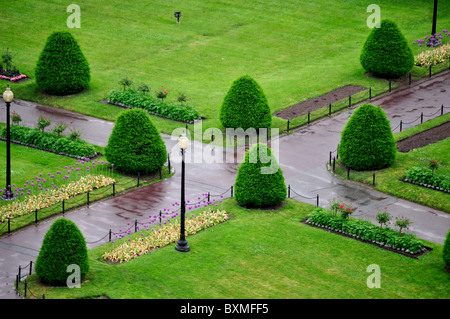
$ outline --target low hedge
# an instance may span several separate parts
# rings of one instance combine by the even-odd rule
[[[417,238],[414,234],[400,234],[399,231],[386,227],[382,228],[366,220],[361,220],[353,218],[345,219],[340,216],[340,214],[335,215],[334,213],[320,208],[318,208],[308,215],[307,223],[340,232],[358,239],[381,245],[387,248],[395,249],[406,253],[415,254],[422,252],[425,248],[423,242]]]
[[[39,129],[26,127],[17,125],[10,126],[11,140],[24,143],[44,150],[60,154],[81,157],[93,158],[97,154],[93,146],[85,141],[80,139],[74,140],[68,138],[64,136],[58,138],[54,133],[40,131]],[[5,126],[1,134],[2,138],[6,138],[7,130]]]
[[[144,93],[131,89],[126,90],[113,90],[108,93],[107,97],[110,103],[117,104],[121,104],[126,107],[133,108],[141,108],[145,110],[150,114],[173,120],[185,122],[192,122],[200,118],[199,112],[191,106],[187,105],[180,105],[168,102],[164,102],[150,95],[142,94]]]
[[[424,167],[413,167],[407,171],[405,177],[405,181],[413,183],[422,186],[447,192],[450,192],[450,177],[448,176],[437,173],[433,173],[431,169]]]

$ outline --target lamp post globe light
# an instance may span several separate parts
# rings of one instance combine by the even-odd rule
[[[10,134],[10,104],[15,96],[8,86],[3,94],[3,98],[6,103],[6,115],[7,137],[7,155],[6,178],[6,193],[5,195],[7,200],[15,198],[11,191],[11,172],[10,139],[11,139]]]
[[[186,209],[185,199],[185,152],[189,144],[189,140],[184,133],[178,138],[178,145],[181,150],[182,159],[181,166],[181,175],[182,173],[181,180],[181,219],[180,238],[175,248],[177,251],[184,252],[189,252],[190,248],[185,238],[185,207]]]

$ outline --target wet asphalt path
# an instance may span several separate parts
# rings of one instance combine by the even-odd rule
[[[402,215],[410,217],[413,222],[411,229],[419,237],[442,245],[450,225],[450,215],[430,208],[393,197],[365,187],[352,184],[334,177],[326,169],[330,151],[335,150],[340,138],[340,132],[354,110],[350,109],[340,114],[322,120],[272,142],[272,150],[278,145],[279,149],[278,161],[283,170],[286,181],[292,188],[291,197],[315,205],[315,196],[319,194],[320,206],[327,207],[329,199],[338,196],[347,202],[353,202],[359,209],[354,213],[358,217],[372,220],[380,208],[387,207],[393,216]],[[174,176],[163,181],[114,198],[93,203],[89,208],[83,207],[65,214],[65,217],[74,221],[82,231],[90,248],[107,242],[109,229],[117,230],[128,228],[127,224],[136,221],[147,221],[150,214],[156,214],[165,208],[170,210],[173,203],[179,201],[180,187],[180,167],[176,141],[167,135],[162,135],[172,159],[172,164],[176,172]],[[414,121],[422,112],[426,114],[436,113],[441,104],[450,106],[450,73],[424,83],[370,102],[382,106],[391,120],[392,127],[396,127],[401,117],[404,122]],[[237,172],[238,163],[223,164],[219,163],[207,164],[206,160],[211,153],[211,147],[194,141],[187,153],[186,176],[186,199],[193,201],[205,193],[230,195],[229,188],[234,182]],[[16,298],[12,285],[19,265],[25,266],[31,260],[35,260],[46,232],[57,216],[0,239],[0,298]],[[105,146],[113,127],[113,123],[67,111],[48,107],[21,100],[15,100],[12,104],[11,111],[17,111],[22,117],[24,125],[33,126],[39,115],[49,116],[53,123],[64,122],[69,126],[82,130],[84,139],[92,143]],[[229,149],[216,146],[213,154],[226,153],[228,159],[237,158]],[[0,121],[5,121],[3,113],[0,107]],[[421,123],[417,121],[410,126]]]

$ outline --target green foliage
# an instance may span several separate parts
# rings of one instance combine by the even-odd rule
[[[31,145],[44,150],[81,157],[92,157],[96,155],[95,149],[92,145],[81,139],[74,140],[61,135],[59,139],[57,135],[47,132],[40,131],[40,130],[17,125],[15,125],[10,127],[11,139],[20,142]],[[6,138],[6,126],[1,133],[2,137]]]
[[[131,89],[125,90],[114,90],[109,92],[108,99],[111,103],[125,105],[131,108],[141,108],[154,115],[174,120],[186,122],[192,122],[200,118],[199,112],[191,106],[187,105],[179,105],[172,103],[161,101],[150,95],[145,94],[145,92]]]
[[[446,191],[450,191],[450,176],[445,175],[443,174],[433,173],[433,170],[425,167],[413,167],[406,172],[406,177],[407,181],[423,186],[428,187],[429,184],[431,188]]]
[[[107,145],[105,149],[105,155],[109,162],[114,163],[114,167],[125,173],[134,174],[140,173],[145,174],[153,173],[163,166],[167,158],[167,154],[165,145],[158,131],[151,121],[150,117],[146,111],[142,109],[130,109],[122,112],[118,117]]]
[[[442,253],[444,261],[448,269],[450,270],[450,228],[447,234],[445,242],[444,241],[443,251]]]
[[[384,168],[390,166],[396,158],[397,151],[395,141],[390,126],[389,121],[381,107],[369,104],[365,104],[356,109],[342,132],[338,153],[344,165],[355,170],[375,170]]]
[[[44,131],[47,126],[51,125],[51,119],[48,118],[43,116],[40,116],[38,119],[37,124],[37,128],[42,131]]]
[[[69,32],[53,32],[48,38],[43,50],[40,55],[36,67],[35,74],[38,87],[49,94],[58,95],[65,95],[77,93],[81,91],[88,86],[90,79],[90,71],[88,63],[77,42]]]
[[[404,75],[412,69],[414,65],[414,57],[407,41],[395,23],[389,20],[382,20],[380,28],[373,28],[364,45],[360,57],[360,62],[364,69],[377,76],[387,78],[397,78]]]
[[[234,81],[232,85],[224,99],[220,113],[220,121],[225,128],[241,128],[245,130],[249,128],[253,128],[257,129],[262,128],[270,128],[272,120],[270,108],[262,89],[256,81],[249,76],[245,75]]]
[[[68,276],[72,273],[66,271],[68,266],[73,264],[80,266],[80,280],[85,277],[89,270],[89,263],[87,249],[85,240],[82,234],[76,225],[72,221],[62,218],[54,222],[44,238],[41,249],[37,258],[35,267],[36,273],[39,278],[43,283],[55,286],[59,286],[66,285]]]
[[[416,238],[414,234],[402,234],[398,231],[387,227],[381,228],[373,224],[369,221],[352,218],[346,219],[339,215],[335,216],[335,213],[327,211],[321,208],[318,208],[308,215],[308,222],[317,226],[322,226],[340,232],[346,233],[354,237],[365,241],[378,243],[386,247],[409,252],[417,253],[424,249],[424,245],[422,241]]]
[[[264,144],[255,144],[245,155],[245,161],[241,163],[235,183],[235,196],[238,203],[243,207],[254,208],[273,207],[281,203],[286,197],[287,188],[284,181],[284,177],[280,167],[279,167],[275,157],[268,146]]]

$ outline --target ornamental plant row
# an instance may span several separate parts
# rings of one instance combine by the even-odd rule
[[[149,95],[146,95],[139,91],[131,89],[126,90],[113,90],[109,92],[107,97],[110,103],[118,105],[122,105],[129,108],[141,108],[145,110],[150,114],[173,120],[185,122],[192,122],[200,118],[199,112],[191,106],[187,105],[178,105],[173,103],[161,101],[154,97]]]
[[[406,172],[405,181],[421,186],[450,193],[450,176],[446,175],[437,173],[433,173],[432,169],[424,167],[413,167]]]
[[[336,231],[355,238],[372,243],[377,244],[383,247],[393,249],[414,255],[425,250],[423,242],[416,238],[414,234],[402,234],[398,231],[387,227],[383,228],[373,224],[369,221],[356,219],[354,218],[345,219],[338,215],[336,216],[334,213],[321,208],[318,208],[309,214],[306,223],[335,231]]]
[[[102,257],[106,261],[117,263],[126,262],[148,253],[158,248],[161,248],[175,242],[179,239],[180,229],[179,223],[170,223],[158,229],[152,229],[149,235],[145,236],[141,233],[141,237],[132,240],[130,239],[112,250],[104,253]],[[185,226],[186,236],[194,234],[202,230],[228,220],[229,218],[227,212],[218,210],[217,211],[207,210],[193,218],[186,219]]]
[[[93,146],[85,141],[80,139],[74,140],[63,136],[59,137],[49,132],[40,131],[39,129],[26,127],[17,125],[10,126],[11,139],[15,141],[27,144],[41,149],[59,154],[81,157],[93,157],[97,154]],[[6,138],[7,130],[5,126],[1,134],[2,138]]]

